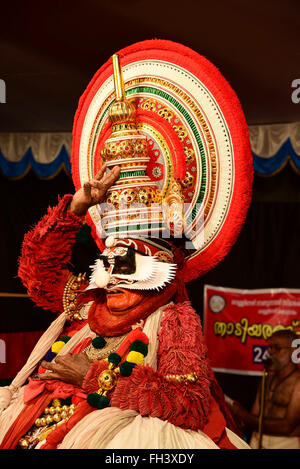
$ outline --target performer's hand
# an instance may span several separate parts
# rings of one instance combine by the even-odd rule
[[[56,360],[52,362],[42,361],[41,366],[48,370],[52,372],[46,372],[35,376],[36,379],[47,380],[51,380],[58,379],[63,381],[67,383],[73,384],[77,386],[82,387],[83,380],[90,367],[92,362],[85,353],[79,353],[79,354],[59,356],[54,359]]]
[[[73,197],[72,201],[70,205],[70,210],[74,213],[79,216],[85,215],[89,207],[97,204],[102,202],[108,189],[113,185],[118,178],[120,174],[120,167],[116,166],[105,175],[106,165],[104,164],[94,178],[84,183],[83,187],[78,190]]]

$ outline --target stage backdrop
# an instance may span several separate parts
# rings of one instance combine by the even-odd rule
[[[262,289],[244,290],[204,285],[204,331],[205,339],[208,349],[208,354],[214,371],[221,372],[248,375],[261,375],[264,366],[264,362],[268,356],[267,349],[268,340],[274,332],[283,329],[293,330],[300,336],[300,289]]]

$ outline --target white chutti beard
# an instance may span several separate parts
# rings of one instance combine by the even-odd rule
[[[107,272],[101,259],[97,259],[94,265],[91,266],[92,272],[89,285],[86,290],[98,288],[106,288],[107,290],[115,288],[113,284],[114,279],[125,280],[121,282],[118,282],[117,287],[121,287],[126,289],[139,290],[151,290],[163,288],[167,284],[171,282],[175,278],[177,265],[158,261],[154,256],[143,256],[137,253],[135,254],[136,268],[135,273],[129,275],[115,274],[110,274]]]

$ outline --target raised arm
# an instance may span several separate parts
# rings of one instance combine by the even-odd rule
[[[117,166],[105,175],[106,166],[104,165],[94,178],[86,182],[82,188],[77,191],[75,195],[65,195],[55,208],[49,208],[48,212],[34,228],[25,235],[19,265],[18,274],[34,302],[39,306],[60,314],[64,310],[62,301],[64,288],[71,274],[68,267],[72,252],[72,247],[75,242],[75,237],[82,224],[83,217],[86,213],[88,208],[103,201],[106,191],[116,180],[119,176],[120,171]]]

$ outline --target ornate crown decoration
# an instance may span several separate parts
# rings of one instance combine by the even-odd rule
[[[121,50],[99,68],[82,96],[74,119],[72,153],[72,174],[76,191],[97,173],[104,161],[109,168],[119,164],[121,171],[120,178],[107,192],[106,207],[94,206],[89,209],[86,219],[92,229],[92,234],[101,251],[105,250],[104,239],[111,235],[119,239],[136,239],[151,238],[161,242],[172,236],[180,238],[184,232],[185,259],[181,272],[182,278],[187,282],[210,270],[225,256],[234,242],[242,226],[251,198],[252,172],[252,157],[247,124],[237,97],[229,84],[213,64],[204,57],[184,45],[170,41],[154,39],[135,43]],[[123,62],[121,68],[118,54]]]
[[[172,234],[183,231],[183,199],[180,193],[180,187],[175,180],[163,203],[161,192],[145,172],[150,159],[148,152],[148,143],[146,138],[137,128],[135,103],[126,98],[122,71],[118,54],[112,55],[115,94],[115,100],[109,110],[109,118],[112,125],[112,136],[107,139],[101,152],[102,161],[110,168],[116,165],[120,166],[120,179],[108,190],[105,202],[109,205],[102,213],[102,225],[107,235],[113,234],[118,237],[133,235],[144,235],[157,236],[164,231],[168,230]]]

